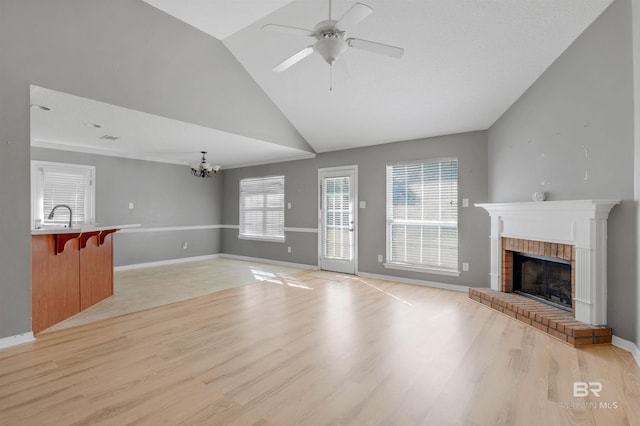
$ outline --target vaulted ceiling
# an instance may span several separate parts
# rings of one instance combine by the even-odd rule
[[[322,152],[489,128],[606,8],[613,0],[363,0],[374,12],[348,31],[348,36],[403,47],[405,55],[399,59],[349,47],[334,65],[330,92],[330,67],[315,52],[283,72],[273,72],[274,66],[314,42],[315,38],[301,35],[270,32],[260,29],[266,24],[276,24],[313,30],[317,23],[329,18],[329,0],[142,0],[150,5],[220,40],[293,126],[316,152]],[[226,134],[219,129],[211,129],[93,103],[36,87],[32,92],[32,103],[56,103],[68,117],[61,119],[32,112],[32,137],[41,146],[57,147],[64,140],[66,149],[92,150],[91,145],[100,147],[100,154],[112,149],[116,155],[180,163],[196,160],[201,148],[215,151],[216,163],[231,167],[313,156],[308,150],[288,148],[252,137]],[[79,131],[76,123],[95,121],[87,113],[112,119],[108,130],[130,135],[137,143],[128,144],[126,153],[87,141],[86,132],[97,132],[85,126]],[[331,17],[336,20],[353,6],[354,1],[332,0]],[[192,135],[193,145],[185,144],[185,135]],[[171,134],[184,135],[179,142]],[[154,135],[144,130],[153,125]],[[223,145],[230,140],[235,141],[232,147]],[[169,135],[160,141],[158,134]]]
[[[329,66],[317,55],[312,55],[282,73],[272,72],[274,65],[315,41],[302,35],[280,34],[261,30],[262,26],[269,23],[311,29],[320,21],[328,19],[329,0],[260,1],[146,0],[145,1],[221,40],[314,149],[318,152],[488,128],[601,13],[612,0],[361,0],[375,10],[347,35],[403,47],[406,53],[401,60],[351,48],[334,64],[333,91],[329,91]],[[332,0],[332,19],[338,19],[353,5],[354,1]]]

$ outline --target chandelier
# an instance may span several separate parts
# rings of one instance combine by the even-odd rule
[[[201,159],[200,163],[193,163],[190,165],[192,174],[197,177],[201,177],[203,178],[210,177],[219,171],[221,166],[217,165],[213,165],[213,164],[206,161],[205,157],[206,151],[201,151],[202,155],[202,159]]]

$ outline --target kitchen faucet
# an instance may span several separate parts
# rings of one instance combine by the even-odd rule
[[[69,211],[69,222],[68,227],[71,228],[72,226],[72,210],[69,205],[61,204],[57,204],[59,205],[55,205],[49,214],[48,217],[49,220],[53,219],[54,215],[56,209],[60,207],[64,207],[68,209]]]

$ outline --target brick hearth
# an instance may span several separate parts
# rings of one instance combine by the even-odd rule
[[[610,344],[612,337],[612,329],[607,327],[594,326],[575,320],[575,306],[571,313],[517,294],[512,293],[513,289],[513,256],[515,252],[530,254],[571,261],[572,265],[572,300],[575,296],[575,247],[571,245],[502,237],[502,292],[489,289],[475,288],[469,289],[469,297],[565,342],[575,346],[598,344]]]
[[[517,294],[500,292],[487,288],[469,288],[469,298],[531,326],[573,346],[580,346],[598,344],[610,344],[612,339],[612,331],[611,327],[593,326],[577,321],[571,313],[528,298]]]

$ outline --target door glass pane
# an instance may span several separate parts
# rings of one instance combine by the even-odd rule
[[[325,206],[324,213],[324,239],[323,256],[326,258],[346,260],[352,260],[352,244],[353,232],[350,231],[352,218],[351,219],[350,188],[351,184],[349,176],[343,177],[324,178],[324,196],[323,205]]]

